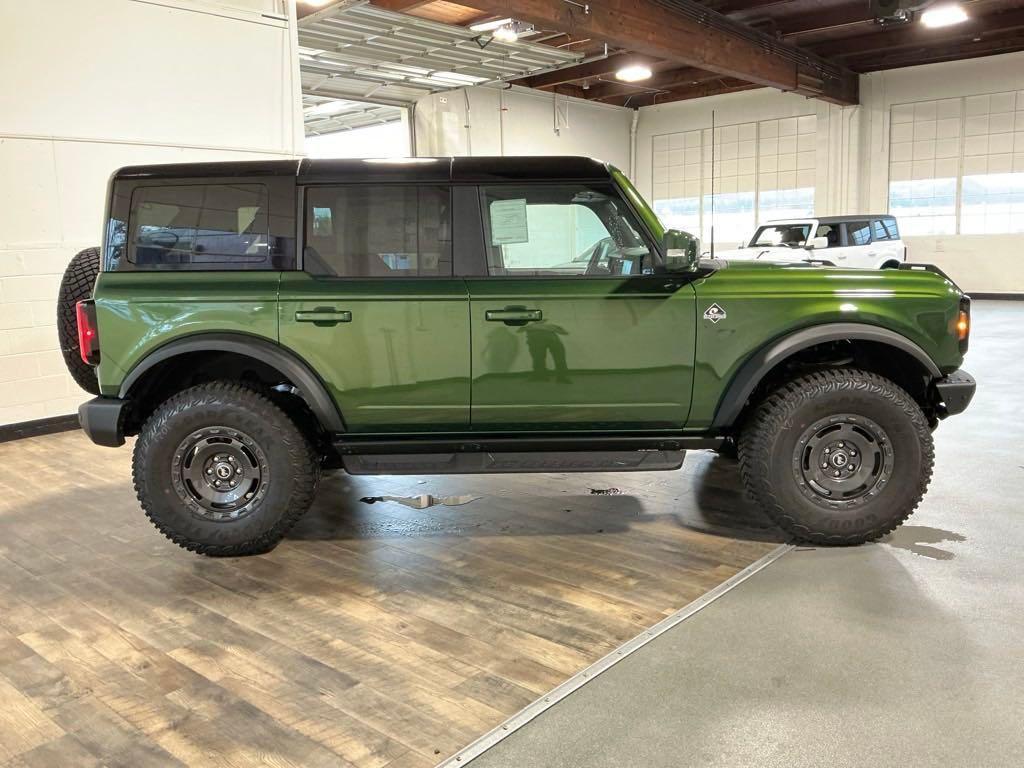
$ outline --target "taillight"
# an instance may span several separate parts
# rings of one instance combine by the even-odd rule
[[[956,325],[956,332],[959,343],[959,349],[961,353],[965,353],[968,348],[970,332],[970,298],[965,296],[960,299],[959,310]]]
[[[78,338],[81,358],[87,365],[97,365],[100,361],[99,340],[95,306],[93,300],[86,300],[77,302],[76,308],[78,332]]]

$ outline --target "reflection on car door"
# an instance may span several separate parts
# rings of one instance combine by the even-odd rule
[[[350,185],[310,187],[305,191],[304,271],[283,273],[279,302],[281,343],[299,353],[322,377],[337,403],[349,432],[362,432],[429,429],[456,430],[469,428],[469,333],[468,296],[464,280],[452,276],[452,258],[450,188],[436,185]]]
[[[695,325],[695,297],[687,278],[655,273],[657,250],[612,186],[585,184],[491,185],[480,190],[487,277],[469,278],[472,343],[472,422],[474,430],[516,430],[680,428],[686,420],[691,396]]]

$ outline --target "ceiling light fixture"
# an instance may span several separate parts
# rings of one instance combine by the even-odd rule
[[[618,70],[615,74],[616,79],[625,82],[636,82],[648,79],[653,75],[651,69],[643,65],[629,65]]]
[[[930,28],[935,28],[949,26],[961,23],[967,20],[968,16],[962,7],[955,4],[950,4],[930,8],[922,12],[920,19],[923,25]]]
[[[469,30],[480,32],[489,32],[513,23],[515,21],[510,18],[502,18],[504,19],[493,20],[471,25]]]
[[[517,41],[519,37],[519,34],[516,28],[512,25],[506,25],[497,28],[492,33],[493,38],[501,42],[508,43],[512,43]]]

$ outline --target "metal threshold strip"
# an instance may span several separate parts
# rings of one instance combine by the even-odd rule
[[[465,765],[491,748],[565,698],[656,638],[692,616],[788,552],[794,549],[795,545],[787,543],[781,545],[716,587],[628,641],[580,672],[575,674],[545,695],[528,705],[494,729],[437,765],[436,768],[452,768]]]

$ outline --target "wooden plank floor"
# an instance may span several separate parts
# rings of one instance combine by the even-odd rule
[[[706,453],[691,453],[681,472],[604,475],[525,475],[356,479],[337,472],[327,475],[313,510],[272,554],[253,558],[210,560],[181,551],[159,535],[139,510],[130,484],[130,451],[95,448],[79,431],[0,443],[0,766],[343,766],[409,768],[434,765],[576,671],[750,564],[775,546],[780,536],[741,500],[735,464]],[[361,495],[479,494],[468,506],[415,510],[393,503],[362,504]],[[623,495],[592,496],[590,487],[621,487]]]

